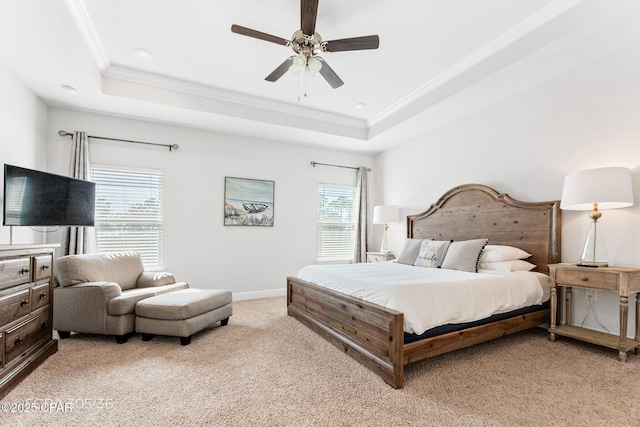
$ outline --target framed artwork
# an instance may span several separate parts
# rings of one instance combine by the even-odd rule
[[[235,226],[273,226],[274,222],[274,181],[231,177],[225,177],[225,194],[224,225]]]

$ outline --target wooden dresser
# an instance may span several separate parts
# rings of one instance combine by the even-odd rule
[[[57,244],[42,244],[38,245],[0,245],[0,398],[5,395],[49,356],[57,351],[58,343],[52,337],[52,325],[53,313],[52,309],[53,287],[53,261]]]

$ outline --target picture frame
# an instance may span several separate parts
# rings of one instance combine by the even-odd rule
[[[274,199],[275,181],[233,177],[225,177],[224,226],[274,226]]]

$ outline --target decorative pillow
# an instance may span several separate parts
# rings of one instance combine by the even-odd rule
[[[414,263],[415,266],[437,268],[441,266],[451,242],[449,241],[423,240],[418,256]]]
[[[494,261],[496,262],[484,261],[481,260],[479,264],[479,268],[484,269],[496,270],[501,271],[529,271],[535,268],[537,266],[524,260]]]
[[[480,261],[487,261],[492,262],[497,261],[501,261],[518,260],[527,258],[532,255],[518,248],[512,246],[498,245],[486,245],[483,251],[481,256]]]
[[[419,253],[423,239],[406,239],[405,243],[403,248],[399,254],[395,262],[409,265],[413,265],[415,263]]]
[[[451,243],[448,249],[444,260],[442,264],[442,268],[473,272],[477,272],[478,264],[481,253],[488,240],[486,239],[473,239],[475,240],[460,241]]]

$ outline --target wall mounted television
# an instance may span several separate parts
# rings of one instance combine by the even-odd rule
[[[87,181],[25,168],[4,164],[4,173],[3,226],[94,226],[95,218],[95,183]]]

